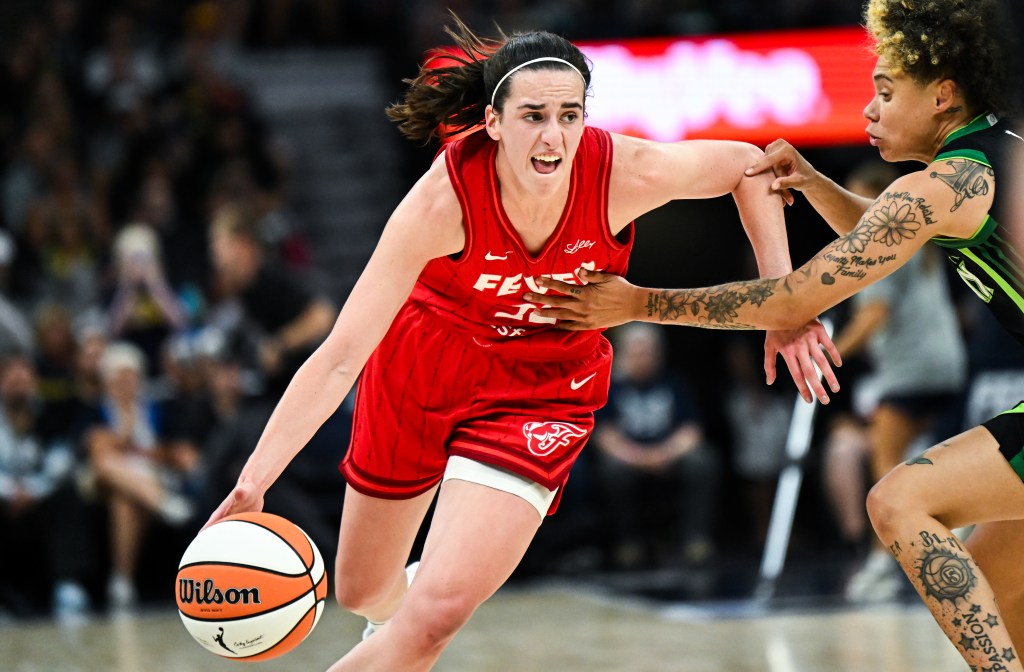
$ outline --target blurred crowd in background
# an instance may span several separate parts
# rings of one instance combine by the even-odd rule
[[[766,12],[755,0],[652,0],[621,2],[566,0],[421,1],[233,0],[169,3],[152,0],[11,0],[3,4],[0,74],[0,618],[55,614],[63,618],[171,601],[172,577],[182,550],[232,484],[291,374],[328,332],[345,295],[333,295],[314,279],[333,270],[315,267],[302,221],[290,213],[293,156],[234,73],[242,54],[293,49],[314,60],[319,50],[377,49],[387,72],[386,90],[397,92],[426,49],[441,43],[449,7],[476,30],[545,28],[578,40],[858,24],[861,0],[783,0]],[[756,557],[762,545],[795,395],[786,379],[767,389],[761,373],[761,335],[685,335],[646,327],[612,330],[619,362],[610,402],[572,479],[559,514],[548,521],[520,571],[523,575],[698,566],[726,552]],[[840,373],[845,389],[819,414],[806,497],[813,501],[793,543],[863,556],[871,543],[862,508],[869,472],[872,356],[851,357]],[[950,387],[948,409],[914,425],[912,438],[950,434],[1017,400],[1024,364],[960,285],[944,290],[957,326],[948,348],[964,350],[963,372]],[[346,401],[268,494],[266,507],[307,529],[327,558],[333,555],[345,484],[335,468],[347,445],[350,407]],[[739,224],[721,246],[719,272],[750,271]],[[872,151],[809,153],[844,177]],[[639,279],[686,285],[655,260],[647,264],[640,244]],[[789,222],[828,235],[806,210],[795,208]],[[824,238],[807,237],[794,246],[794,261]],[[413,149],[407,162],[427,161],[436,148]],[[840,325],[852,320],[844,307],[830,317]],[[398,184],[416,173],[405,168],[394,174]],[[647,248],[667,244],[657,230]]]

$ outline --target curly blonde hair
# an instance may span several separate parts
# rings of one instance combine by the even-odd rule
[[[986,112],[1007,113],[1014,107],[1016,88],[1012,79],[1011,21],[1001,0],[868,0],[864,14],[866,26],[875,44],[875,52],[886,60],[894,70],[905,73],[917,82],[923,83],[947,78],[955,81],[962,90],[967,104],[974,113]]]

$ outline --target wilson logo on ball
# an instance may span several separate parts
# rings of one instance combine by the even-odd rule
[[[179,601],[184,604],[213,604],[217,605],[224,604],[261,604],[259,589],[255,587],[247,588],[230,588],[223,590],[217,587],[212,579],[207,579],[200,581],[187,578],[179,578]]]
[[[181,621],[196,642],[209,652],[232,660],[263,661],[282,655],[302,642],[318,622],[327,600],[327,575],[322,556],[307,534],[287,519],[263,512],[248,512],[227,517],[200,531],[182,556],[173,588]]]

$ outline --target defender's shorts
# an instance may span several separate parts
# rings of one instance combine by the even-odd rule
[[[910,393],[886,395],[879,400],[879,405],[886,404],[896,408],[906,415],[915,420],[926,420],[940,415],[948,410],[957,399],[957,394],[946,392],[937,393]]]
[[[1001,452],[1020,477],[1024,480],[1024,401],[1015,407],[996,416],[982,424],[997,440]]]
[[[407,499],[427,491],[442,479],[449,455],[456,455],[511,471],[552,490],[561,490],[571,467],[594,427],[594,412],[607,401],[612,356],[611,347],[605,337],[594,338],[583,352],[563,352],[563,359],[548,351],[531,352],[527,341],[510,349],[478,342],[419,305],[409,301],[401,310],[384,339],[369,359],[359,380],[350,449],[339,467],[350,485],[362,493],[381,498]],[[548,513],[557,509],[557,498]]]

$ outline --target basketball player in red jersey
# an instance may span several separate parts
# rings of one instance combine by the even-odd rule
[[[770,193],[770,176],[745,177],[742,171],[762,154],[754,146],[731,142],[658,143],[612,134],[584,125],[585,98],[591,75],[584,54],[563,38],[544,32],[519,33],[501,42],[482,41],[457,22],[451,33],[464,57],[454,67],[425,67],[389,115],[411,139],[435,138],[441,123],[457,132],[484,127],[447,145],[391,216],[377,247],[327,339],[294,376],[232,492],[209,520],[262,507],[264,492],[343,398],[361,372],[350,450],[340,467],[348,482],[336,564],[335,591],[340,605],[367,618],[374,632],[329,669],[333,671],[427,671],[477,607],[507,581],[546,515],[553,511],[572,464],[592,431],[594,411],[606,401],[612,352],[601,332],[566,332],[536,313],[544,304],[523,301],[524,292],[537,292],[541,275],[577,284],[580,268],[625,273],[635,218],[674,199],[714,197],[732,192],[764,275],[790,272],[780,195]],[[794,332],[769,334],[765,349],[772,363],[780,349],[796,379],[803,381],[818,359],[835,385],[820,348],[834,350],[817,321]],[[440,493],[417,575],[408,588],[404,568],[422,519],[439,487]]]

